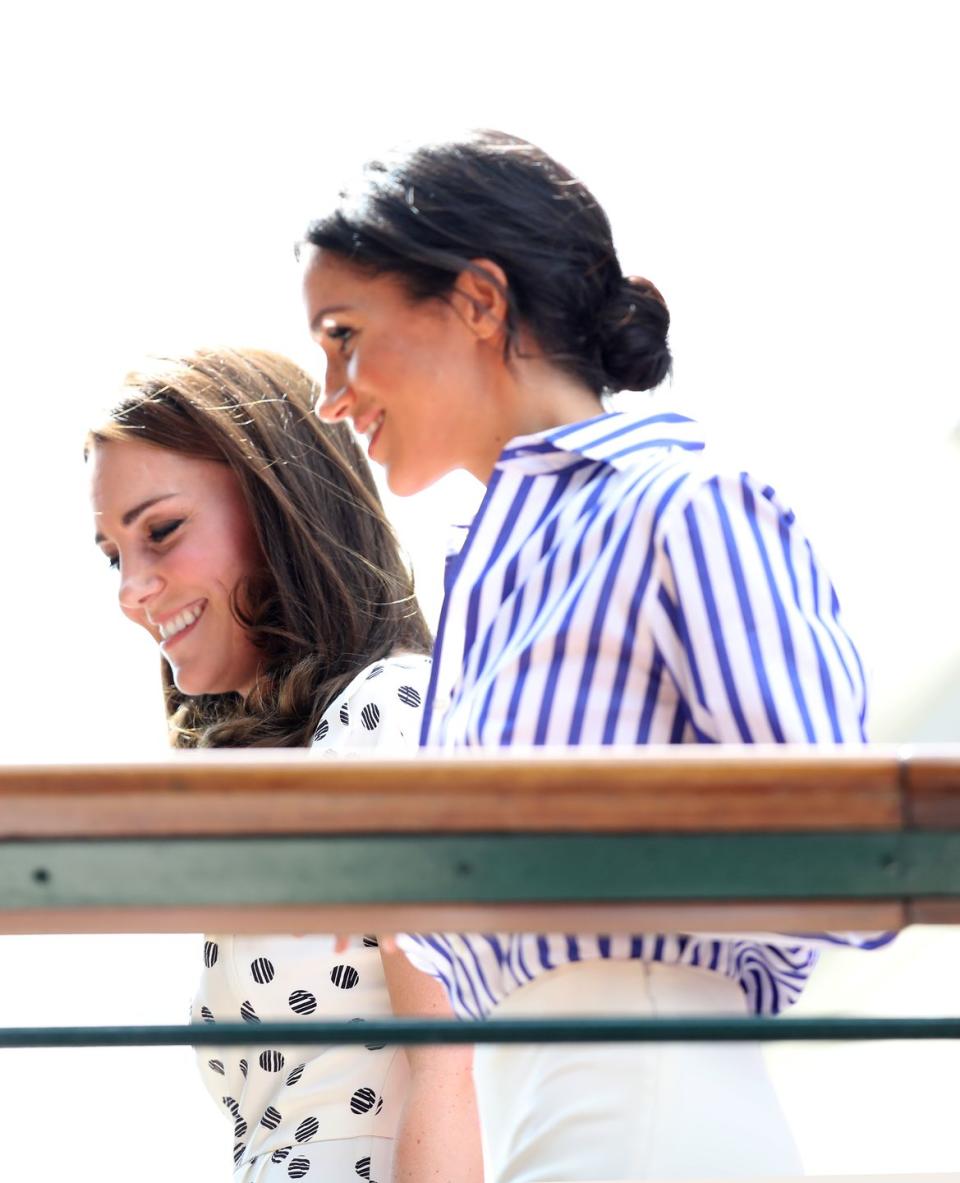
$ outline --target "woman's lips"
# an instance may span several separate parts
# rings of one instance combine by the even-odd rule
[[[168,633],[161,638],[160,649],[165,652],[178,643],[196,628],[207,608],[207,601],[204,600],[183,610],[163,625],[162,633]],[[171,627],[174,631],[170,632]]]
[[[367,455],[372,457],[373,450],[380,436],[386,413],[382,412],[368,426],[365,432],[368,440]]]

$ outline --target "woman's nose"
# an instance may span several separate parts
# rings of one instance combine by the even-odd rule
[[[162,579],[153,567],[129,566],[125,569],[121,568],[121,579],[118,592],[119,603],[122,610],[128,613],[137,613],[145,610],[150,601],[163,586]]]
[[[317,401],[313,410],[322,421],[333,422],[350,417],[354,404],[354,398],[349,382],[344,381],[344,374],[331,374],[329,365],[322,395]]]

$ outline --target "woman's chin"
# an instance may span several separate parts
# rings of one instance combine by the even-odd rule
[[[204,692],[195,688],[191,679],[180,676],[176,671],[172,671],[172,679],[176,688],[180,693],[192,697]]]
[[[427,489],[443,476],[444,472],[431,472],[401,465],[385,465],[386,483],[391,493],[399,497],[412,496]]]
[[[217,689],[213,689],[209,678],[205,679],[194,671],[171,667],[171,672],[174,684],[181,694],[193,697],[208,694],[224,692]]]
[[[174,684],[181,694],[192,697],[206,695],[239,694],[245,698],[256,685],[257,668],[237,673],[235,677],[223,676],[204,676],[200,671],[179,669],[171,667],[171,673]]]

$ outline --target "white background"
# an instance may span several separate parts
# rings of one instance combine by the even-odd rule
[[[608,3],[214,4],[32,4],[0,26],[0,97],[2,104],[0,262],[3,338],[3,676],[0,688],[0,758],[145,757],[163,745],[156,653],[118,617],[112,576],[93,547],[81,456],[83,434],[142,355],[219,342],[274,347],[315,368],[321,361],[306,337],[291,244],[344,175],[382,145],[457,125],[501,127],[537,141],[586,178],[610,213],[625,270],[652,277],[672,307],[676,378],[659,399],[700,416],[792,500],[834,577],[873,682],[873,735],[881,740],[960,739],[960,577],[955,559],[960,482],[958,370],[957,57],[949,3]],[[0,1174],[107,1179],[227,1178],[229,1131],[202,1097],[185,1051],[117,1053],[0,1053]],[[958,1169],[949,1133],[955,1089],[944,1048],[775,1049],[773,1064],[801,1128],[811,1171]],[[199,962],[193,937],[0,940],[0,1023],[181,1021]],[[953,1012],[959,957],[954,934],[915,930],[886,954],[834,956],[803,1004],[806,1008]],[[431,616],[437,607],[436,535],[465,486],[459,483],[392,505]]]

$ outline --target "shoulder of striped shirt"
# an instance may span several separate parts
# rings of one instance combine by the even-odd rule
[[[660,550],[664,540],[689,507],[701,498],[713,500],[713,486],[728,488],[735,486],[739,490],[749,488],[757,499],[771,503],[793,526],[794,518],[792,508],[780,499],[772,485],[759,479],[745,467],[738,467],[735,462],[717,464],[717,457],[707,453],[686,454],[665,466],[663,472],[655,479],[664,489],[664,496],[669,490],[669,500],[659,518],[653,533],[653,541]]]
[[[589,461],[618,470],[629,481],[639,481],[634,493],[638,499],[644,498],[654,485],[669,487],[676,482],[676,488],[671,491],[672,508],[679,502],[681,508],[715,477],[736,477],[739,481],[742,470],[728,460],[727,455],[707,443],[696,421],[676,413],[647,416],[613,411],[606,416],[583,425],[571,425],[562,432],[551,433],[535,450],[548,453],[554,450],[571,453]],[[646,479],[655,473],[652,482]]]

